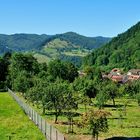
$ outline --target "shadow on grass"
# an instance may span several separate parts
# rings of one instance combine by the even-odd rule
[[[120,118],[109,118],[107,119],[114,120],[119,120]],[[123,120],[127,119],[125,118],[121,118]]]
[[[140,128],[140,126],[136,126],[138,125],[134,126],[129,126],[124,128]]]
[[[115,105],[105,104],[104,107],[113,108],[119,108],[125,106],[120,104],[113,106]]]
[[[79,113],[75,112],[71,112],[71,116],[76,117],[82,115]],[[46,113],[45,114],[45,115],[50,116],[56,115],[55,114],[55,112],[48,112]],[[67,112],[63,112],[60,116],[67,116],[68,113]]]
[[[108,138],[104,140],[140,140],[140,137],[111,137],[113,138]]]

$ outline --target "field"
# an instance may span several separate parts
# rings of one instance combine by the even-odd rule
[[[34,55],[34,56],[37,60],[39,63],[49,63],[50,62],[50,58],[45,55],[44,55],[37,53],[35,54]]]
[[[112,101],[109,101],[106,105],[104,109],[112,114],[108,119],[109,127],[109,131],[106,133],[101,133],[99,136],[101,140],[106,138],[117,137],[140,137],[140,108],[138,105],[136,100],[132,99],[120,98],[122,99],[116,99],[116,107],[113,107],[112,105]],[[54,117],[51,112],[47,111],[46,110],[46,115],[43,116],[48,122],[52,124],[57,128],[63,133],[64,133],[68,140],[90,140],[91,138],[91,136],[89,130],[86,128],[80,128],[75,125],[74,128],[74,134],[69,134],[67,133],[68,127],[67,122],[67,118],[63,115],[58,118],[58,124],[54,124]],[[80,114],[82,114],[85,110],[83,105],[79,105],[79,109],[76,112]],[[120,114],[124,114],[124,110],[123,112],[125,102],[127,104],[126,109],[126,115],[122,115],[124,116],[119,118]],[[81,116],[79,115],[75,117],[74,116],[74,121],[77,122],[81,120]],[[88,106],[88,109],[92,109],[97,110],[97,107],[93,106]],[[42,111],[42,110],[34,106],[35,110],[37,110],[41,115]],[[97,101],[93,100],[94,103]],[[119,110],[122,109],[122,111]]]
[[[9,140],[7,139],[16,140],[45,140],[45,138],[39,129],[34,124],[24,113],[20,107],[18,105],[12,98],[9,94],[5,93],[0,93],[0,140]]]
[[[84,57],[89,54],[88,51],[81,52],[83,51],[80,50],[71,50],[73,51],[68,51],[61,53],[69,56],[79,56]]]

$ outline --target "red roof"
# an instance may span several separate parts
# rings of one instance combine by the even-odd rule
[[[140,76],[138,75],[130,75],[128,79],[131,80],[136,80],[140,79]]]
[[[123,76],[121,75],[114,75],[110,78],[114,81],[121,82],[123,80]]]

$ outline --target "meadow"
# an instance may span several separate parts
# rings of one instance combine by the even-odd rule
[[[104,110],[105,110],[111,113],[111,116],[108,117],[109,130],[105,133],[100,133],[99,138],[99,140],[101,140],[114,137],[140,137],[140,108],[138,105],[137,100],[126,97],[124,97],[115,99],[116,100],[116,104],[115,108],[112,104],[112,101],[108,101],[106,105],[104,106]],[[64,114],[60,115],[58,119],[58,123],[56,125],[54,122],[54,117],[53,112],[46,110],[46,114],[44,115],[42,115],[46,120],[48,122],[54,126],[61,132],[66,135],[67,140],[90,140],[91,138],[91,134],[88,128],[86,127],[82,128],[77,126],[78,125],[74,125],[74,133],[72,134],[68,134],[68,126],[67,121],[68,121]],[[74,117],[74,124],[76,124],[79,122],[81,122],[81,115],[85,112],[85,108],[83,104],[79,104],[79,106],[78,110],[75,111],[73,110],[78,115]],[[92,100],[94,104],[92,106],[88,105],[87,107],[87,111],[88,110],[92,109],[95,110],[99,109],[96,107],[96,99],[94,99]],[[37,106],[33,106],[32,103],[28,103],[40,114],[42,114],[42,108]],[[21,96],[20,97],[24,100]]]
[[[45,140],[45,138],[39,129],[34,124],[25,114],[23,111],[13,99],[8,93],[0,93],[0,140],[11,140],[9,139],[14,140]]]

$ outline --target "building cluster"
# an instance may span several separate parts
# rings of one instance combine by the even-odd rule
[[[105,74],[101,75],[104,77],[102,78],[107,78],[112,80],[113,81],[120,83],[126,83],[130,81],[139,80],[140,80],[140,69],[132,69],[130,70],[126,73],[122,73],[120,69],[116,68],[115,68],[111,70],[109,74]]]

